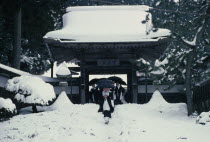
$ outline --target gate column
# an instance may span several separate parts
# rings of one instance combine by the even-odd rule
[[[85,104],[86,100],[85,92],[86,90],[86,69],[84,68],[84,64],[82,61],[80,66],[81,70],[81,74],[80,87],[80,96],[81,104]]]
[[[138,95],[137,97],[138,93],[138,87],[137,82],[136,71],[133,67],[132,69],[132,103],[137,103]]]

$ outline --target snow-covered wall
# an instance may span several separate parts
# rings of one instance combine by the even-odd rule
[[[71,87],[72,89],[72,94],[78,94],[79,96],[79,86],[74,86],[70,87],[72,86],[69,86],[65,87],[65,90],[66,94],[71,94]],[[63,87],[58,86],[54,86],[54,90],[56,95],[61,93],[63,91],[62,88]]]
[[[159,91],[162,93],[180,93],[181,89],[182,91],[184,86],[182,85],[176,85],[173,87],[169,89],[165,90],[167,87],[168,89],[168,85],[160,85],[159,87]],[[156,88],[154,85],[147,85],[147,93],[151,93],[155,92]],[[146,93],[146,86],[144,85],[138,85],[138,93]]]

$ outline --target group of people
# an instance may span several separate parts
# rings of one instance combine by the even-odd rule
[[[94,103],[99,104],[99,108],[98,112],[103,112],[105,120],[105,124],[108,124],[109,122],[109,118],[111,118],[111,113],[115,111],[114,110],[115,105],[122,104],[126,103],[124,97],[124,96],[126,92],[122,85],[117,82],[116,81],[116,86],[113,88],[106,88],[100,89],[96,88],[95,84],[93,85],[89,93],[89,101],[90,103]]]

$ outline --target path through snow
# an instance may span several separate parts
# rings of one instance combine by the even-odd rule
[[[0,123],[0,142],[140,142],[200,142],[209,142],[210,138],[209,131],[210,133],[210,124],[204,125],[196,124],[196,118],[187,117],[186,104],[170,104],[166,102],[158,91],[155,91],[153,96],[149,103],[144,105],[128,104],[120,105],[116,106],[115,111],[112,115],[109,125],[105,125],[104,122],[103,115],[97,112],[98,108],[97,104],[74,105],[70,102],[65,93],[61,93],[56,101],[53,105],[43,108],[47,111],[41,113],[33,114],[31,112],[31,108],[22,109],[21,114],[12,118],[11,120]],[[39,107],[39,110],[43,109]]]
[[[188,142],[196,142],[200,141],[205,142],[209,142],[210,136],[209,134],[210,130],[210,125],[201,125],[195,124],[195,119],[187,117],[180,109],[184,109],[181,107],[175,107],[178,109],[171,112],[163,109],[160,111],[153,108],[149,105],[143,105],[129,104],[117,106],[109,125],[105,125],[102,113],[97,113],[98,106],[94,104],[87,104],[85,105],[72,105],[72,107],[57,111],[50,111],[34,114],[28,114],[16,116],[10,120],[2,123],[0,123],[1,128],[0,131],[0,142],[18,142],[22,141],[27,142],[82,142],[138,142],[179,142],[183,141]]]

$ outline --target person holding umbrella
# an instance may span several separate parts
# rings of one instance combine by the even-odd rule
[[[116,83],[116,85],[114,89],[114,96],[113,94],[114,98],[113,96],[114,101],[114,105],[116,105],[126,103],[124,97],[124,96],[126,92],[124,88],[123,89],[122,85],[126,85],[126,84],[121,78],[116,76],[113,76],[108,78]]]
[[[114,89],[114,104],[116,105],[125,103],[124,102],[124,98],[125,90],[118,81],[117,83],[116,81],[116,85]]]
[[[94,103],[99,104],[99,91],[97,87],[96,89],[96,83],[100,80],[96,78],[94,79],[92,79],[89,83],[89,85],[93,86],[92,87],[89,93],[89,103]]]
[[[111,113],[114,112],[114,108],[111,103],[111,100],[110,93],[111,95],[110,88],[113,88],[114,86],[114,82],[110,81],[112,80],[104,79],[103,79],[99,81],[98,80],[97,87],[102,89],[102,91],[101,96],[102,96],[99,105],[100,103],[100,107],[98,111],[99,112],[103,112],[105,121],[105,124],[108,124],[109,122],[109,118],[111,118]]]

